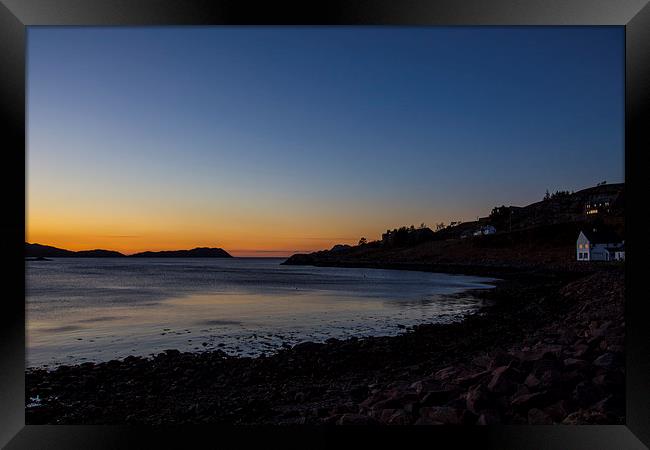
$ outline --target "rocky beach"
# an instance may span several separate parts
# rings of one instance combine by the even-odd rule
[[[398,336],[342,339],[331,339],[324,343],[304,342],[271,355],[254,358],[229,356],[220,350],[192,354],[169,350],[150,358],[131,356],[121,360],[59,367],[54,370],[26,369],[26,424],[159,424],[182,423],[350,425],[363,424],[416,425],[437,424],[624,424],[624,265],[595,263],[542,269],[524,268],[415,266],[411,269],[484,274],[501,277],[495,288],[471,292],[485,301],[486,306],[459,323],[418,325]]]

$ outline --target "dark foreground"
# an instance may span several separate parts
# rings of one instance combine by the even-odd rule
[[[55,372],[29,368],[26,378],[26,424],[210,423],[239,424],[466,424],[522,423],[541,424],[624,424],[624,268],[605,266],[588,271],[534,272],[507,275],[494,289],[474,292],[489,304],[481,312],[458,324],[421,326],[396,337],[338,340],[329,340],[326,344],[304,343],[269,357],[252,358],[230,357],[219,351],[196,354],[168,351],[150,359],[129,357],[124,360],[59,367]]]

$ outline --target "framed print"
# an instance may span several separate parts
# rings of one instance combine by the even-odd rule
[[[1,0],[0,46],[6,206],[2,221],[6,295],[2,306],[1,443],[8,448],[200,447],[224,439],[294,442],[300,446],[335,445],[352,437],[398,445],[417,438],[457,446],[511,448],[647,448],[649,348],[642,281],[643,211],[644,153],[647,146],[649,8],[645,1],[599,2],[490,1],[324,2],[86,1]]]

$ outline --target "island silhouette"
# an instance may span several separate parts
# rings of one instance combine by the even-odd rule
[[[25,258],[32,258],[65,257],[130,257],[189,258],[232,258],[230,254],[221,248],[198,247],[188,250],[148,251],[128,255],[112,250],[98,249],[77,251],[73,251],[36,243],[29,243],[25,242]]]

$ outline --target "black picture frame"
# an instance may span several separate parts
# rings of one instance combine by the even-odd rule
[[[454,442],[455,447],[466,445],[497,448],[594,449],[642,449],[650,445],[650,397],[648,390],[650,375],[650,340],[644,312],[648,311],[642,285],[642,249],[647,248],[647,231],[643,219],[635,220],[632,215],[643,212],[644,152],[650,149],[648,103],[650,99],[650,7],[647,0],[449,0],[441,1],[339,0],[300,2],[215,0],[0,0],[0,123],[4,126],[1,182],[6,203],[0,224],[0,240],[5,267],[2,273],[4,292],[0,317],[0,444],[9,448],[131,448],[181,446],[188,449],[197,446],[221,446],[225,437],[236,437],[239,446],[259,437],[282,440],[284,444],[299,443],[309,448],[362,433],[367,443],[422,438],[431,443]],[[44,25],[64,26],[185,25],[211,25],[217,25],[467,25],[601,25],[624,26],[626,38],[625,153],[625,175],[628,195],[626,225],[626,425],[596,426],[419,427],[404,429],[298,429],[227,429],[206,426],[158,428],[115,426],[25,426],[25,350],[24,273],[26,149],[25,125],[26,27]]]

